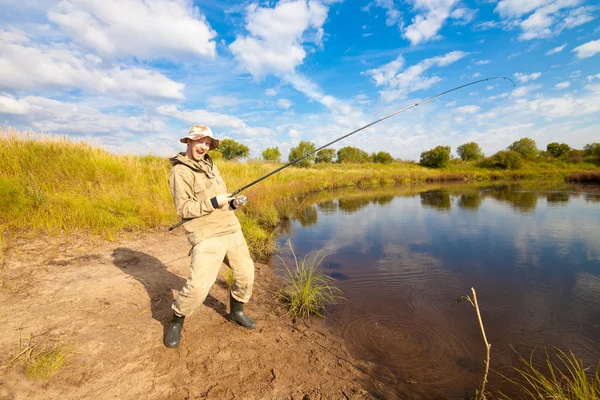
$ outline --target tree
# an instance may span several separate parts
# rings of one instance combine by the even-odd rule
[[[508,150],[516,151],[518,153],[524,158],[530,160],[534,159],[538,154],[538,149],[536,145],[535,141],[529,138],[523,138],[519,140],[512,143],[508,148]]]
[[[556,142],[552,142],[554,143],[549,143],[547,146],[547,153],[551,155],[556,158],[560,158],[567,155],[571,150],[570,146],[564,143],[560,144]]]
[[[448,165],[450,158],[451,146],[438,146],[433,149],[426,151],[422,152],[420,156],[420,164],[423,166],[433,168],[442,168]]]
[[[317,152],[315,160],[315,163],[332,163],[334,158],[337,152],[333,149],[324,149]]]
[[[268,148],[263,151],[262,156],[265,161],[272,161],[279,162],[280,160],[281,155],[280,150],[276,147],[271,147],[273,148]]]
[[[379,152],[373,155],[372,158],[373,162],[378,163],[387,164],[392,163],[394,159],[393,158],[389,153],[382,151]]]
[[[484,155],[479,145],[475,142],[470,142],[461,145],[457,147],[457,153],[463,161],[473,161],[478,160],[484,157]]]
[[[369,157],[368,153],[362,150],[355,147],[350,146],[346,146],[337,151],[337,163],[364,163],[369,161]]]
[[[498,152],[491,157],[492,164],[500,167],[506,169],[516,169],[520,168],[523,164],[523,159],[520,153],[513,150],[503,150]]]
[[[307,154],[315,151],[316,147],[314,143],[307,141],[302,141],[295,147],[291,148],[288,159],[290,162]],[[315,154],[310,156],[297,163],[293,165],[300,167],[308,167],[315,158]]]
[[[224,139],[220,141],[219,149],[224,159],[228,160],[232,160],[240,158],[244,158],[249,156],[249,148],[246,146],[235,141],[231,139]]]
[[[584,152],[585,156],[593,156],[600,157],[600,143],[594,142],[595,143],[588,144],[584,146]]]

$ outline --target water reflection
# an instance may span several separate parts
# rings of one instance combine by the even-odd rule
[[[373,363],[375,378],[392,388],[389,397],[412,398],[405,393],[420,393],[414,398],[468,397],[477,386],[483,369],[481,340],[472,308],[454,303],[457,296],[467,294],[472,286],[477,289],[489,340],[493,345],[495,369],[509,374],[508,365],[516,365],[515,349],[526,357],[534,347],[556,346],[572,350],[588,364],[595,364],[600,357],[600,252],[597,193],[575,193],[564,187],[536,190],[518,185],[468,187],[440,186],[432,190],[431,186],[324,194],[309,211],[303,211],[289,234],[299,256],[322,249],[328,254],[325,271],[336,277],[348,301],[331,309],[332,318],[326,320],[347,342],[354,355]],[[490,382],[500,388],[502,383],[497,377]],[[306,230],[307,214],[313,225]]]
[[[538,197],[538,193],[533,191],[526,191],[520,190],[519,186],[509,186],[507,185],[489,192],[489,195],[499,201],[508,203],[516,210],[525,213],[532,212],[536,208]]]
[[[483,199],[479,192],[475,192],[473,193],[461,194],[458,202],[458,206],[463,209],[473,211],[478,211],[481,206]]]
[[[307,227],[316,224],[318,219],[318,212],[316,206],[310,206],[302,209],[296,215],[296,219],[303,227]]]
[[[552,203],[556,204],[567,203],[569,202],[569,193],[567,192],[549,192],[546,198],[548,203]]]
[[[450,195],[447,191],[441,190],[434,190],[420,193],[421,204],[427,207],[430,207],[439,210],[451,210],[451,204]]]

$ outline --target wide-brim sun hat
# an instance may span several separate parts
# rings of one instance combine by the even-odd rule
[[[211,140],[210,150],[216,149],[219,145],[219,140],[214,138],[212,131],[208,126],[202,125],[195,125],[190,128],[188,135],[180,139],[180,143],[187,143],[188,139],[191,140],[198,140],[204,137],[209,137],[213,140]]]

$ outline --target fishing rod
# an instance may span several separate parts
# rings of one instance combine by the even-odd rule
[[[350,136],[376,124],[394,116],[444,95],[463,88],[483,82],[498,79],[502,79],[510,81],[515,88],[516,86],[513,80],[507,77],[501,76],[496,76],[479,80],[455,87],[427,98],[379,119],[338,138],[290,162],[253,181],[231,193],[231,198],[244,190],[256,184],[278,172],[307,158],[321,150],[332,145],[333,144]],[[169,231],[174,229],[190,219],[182,219],[181,221],[169,228]]]

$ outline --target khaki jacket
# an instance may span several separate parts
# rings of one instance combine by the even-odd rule
[[[183,226],[190,244],[194,245],[202,240],[236,232],[242,229],[232,207],[228,205],[215,209],[211,203],[211,199],[220,194],[228,194],[226,186],[217,167],[208,155],[201,161],[195,161],[185,157],[183,152],[169,159],[173,167],[170,173],[169,180],[170,190],[174,201],[177,214],[183,219],[190,219]]]

